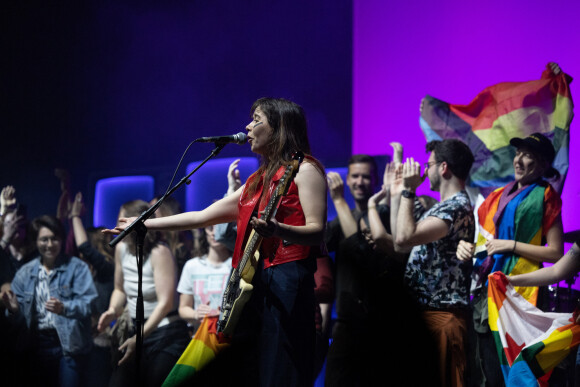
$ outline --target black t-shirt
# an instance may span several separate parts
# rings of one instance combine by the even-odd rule
[[[328,224],[326,239],[328,250],[335,253],[334,257],[336,304],[337,315],[339,320],[357,321],[366,319],[370,310],[373,306],[369,304],[369,294],[373,285],[384,271],[386,266],[392,261],[383,255],[376,253],[367,241],[360,228],[360,220],[364,218],[368,225],[368,214],[353,210],[351,211],[358,227],[358,232],[348,238],[344,238],[338,217]],[[390,233],[390,212],[388,206],[380,205],[376,207],[386,232]]]

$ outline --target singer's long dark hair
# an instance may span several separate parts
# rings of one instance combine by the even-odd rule
[[[248,180],[249,184],[248,193],[253,196],[261,175],[265,174],[264,183],[266,186],[280,166],[288,163],[292,158],[293,152],[300,151],[309,156],[311,152],[308,138],[307,123],[303,108],[299,105],[291,101],[281,98],[259,98],[253,105],[249,116],[253,116],[254,111],[258,108],[264,113],[273,132],[267,145],[267,150],[261,158],[261,163],[259,168]],[[313,159],[308,159],[321,171],[324,175],[324,169],[320,163]]]

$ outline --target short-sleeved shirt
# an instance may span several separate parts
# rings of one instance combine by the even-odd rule
[[[177,289],[179,293],[184,294],[193,295],[194,299],[194,308],[202,304],[208,304],[212,309],[216,309],[221,306],[221,302],[224,290],[227,283],[232,266],[232,257],[218,265],[208,262],[206,255],[198,258],[193,258],[187,261],[182,272]]]
[[[457,246],[460,240],[473,241],[475,229],[475,220],[469,197],[465,191],[460,191],[447,200],[436,204],[421,216],[420,221],[430,217],[435,217],[446,221],[449,225],[449,231],[445,237],[436,241],[414,247],[410,254],[405,273],[405,281],[412,294],[422,306],[432,309],[463,308],[469,306],[469,296],[471,280],[472,260],[460,261],[456,256]]]

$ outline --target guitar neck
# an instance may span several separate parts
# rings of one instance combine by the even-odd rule
[[[243,271],[251,257],[252,257],[257,249],[263,238],[262,236],[253,230],[252,231],[250,238],[246,245],[243,256],[238,267],[239,274]],[[274,210],[282,195],[275,194],[269,201],[264,211],[264,215],[260,218],[268,222],[274,214]]]
[[[289,188],[291,182],[296,174],[297,170],[302,159],[297,160],[288,166],[283,176],[280,180],[277,188],[273,194],[263,212],[261,219],[267,221],[271,220],[279,203],[281,198],[285,195]],[[246,245],[243,256],[238,267],[238,272],[242,273],[249,261],[251,257],[253,257],[263,238],[263,237],[253,230]]]

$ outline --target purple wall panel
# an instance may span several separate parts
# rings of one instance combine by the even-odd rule
[[[420,100],[427,94],[451,103],[466,104],[483,88],[503,81],[524,81],[538,79],[548,62],[555,61],[571,76],[580,76],[580,58],[578,53],[580,30],[570,17],[580,13],[580,2],[556,0],[552,2],[520,0],[510,1],[493,0],[484,2],[467,2],[459,0],[440,2],[417,1],[413,2],[387,2],[379,0],[354,1],[353,32],[353,153],[391,154],[390,141],[399,141],[404,145],[405,156],[412,156],[422,162],[428,158],[424,150],[425,140],[418,124]],[[579,125],[576,118],[571,127],[570,167],[563,193],[563,219],[565,232],[580,229],[580,219],[577,215],[580,196],[580,153],[580,140],[576,132]],[[573,98],[577,91],[576,81],[571,84]],[[429,194],[425,183],[421,193]]]
[[[119,176],[100,180],[96,183],[95,190],[95,195],[93,213],[93,223],[94,227],[103,226],[107,228],[112,228],[116,225],[119,212],[121,205],[129,201],[140,199],[148,202],[154,197],[154,186],[155,184],[153,176]]]

